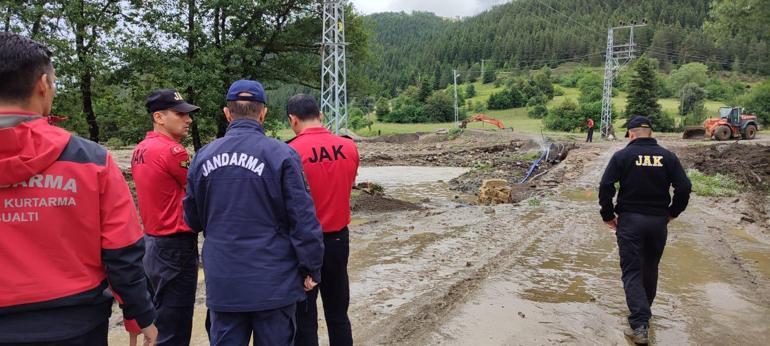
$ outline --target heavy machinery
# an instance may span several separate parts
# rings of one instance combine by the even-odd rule
[[[749,140],[754,139],[759,128],[756,115],[742,114],[742,107],[721,107],[719,110],[720,118],[714,118],[705,120],[702,127],[686,127],[683,136],[684,139],[707,138],[713,138],[720,141],[732,139],[745,139]]]
[[[463,120],[459,126],[462,129],[466,128],[468,123],[473,122],[479,121],[491,124],[496,126],[501,129],[505,129],[504,125],[501,121],[483,114],[476,114],[464,120]]]

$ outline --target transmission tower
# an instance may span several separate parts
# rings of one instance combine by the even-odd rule
[[[322,62],[321,73],[321,109],[326,118],[326,127],[338,134],[342,128],[347,132],[348,124],[347,93],[346,82],[347,76],[346,63],[345,20],[344,16],[345,0],[323,0],[323,27],[321,47],[321,58]]]
[[[638,27],[642,27],[647,25],[647,20],[637,23],[632,21],[630,25],[624,25],[622,22],[620,26],[608,28],[607,44],[603,90],[601,128],[601,134],[603,138],[607,138],[610,133],[610,129],[612,122],[612,96],[613,80],[618,71],[636,57],[636,45],[634,42],[634,29]],[[622,29],[630,29],[629,39],[627,44],[614,44],[614,37],[615,32]]]

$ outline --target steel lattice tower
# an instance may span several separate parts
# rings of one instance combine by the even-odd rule
[[[347,130],[348,126],[347,91],[346,85],[347,79],[346,61],[345,22],[344,12],[345,8],[345,0],[324,0],[323,5],[323,27],[321,47],[321,57],[322,61],[321,74],[321,109],[326,118],[326,127],[338,134],[342,128]]]
[[[612,123],[612,97],[613,81],[616,74],[619,69],[625,66],[636,57],[636,46],[634,42],[634,28],[639,27],[647,26],[646,20],[641,23],[634,23],[617,27],[612,27],[608,29],[607,44],[603,90],[601,126],[601,136],[606,139],[610,132],[610,127]],[[614,45],[614,35],[616,30],[630,28],[630,34],[628,44]]]

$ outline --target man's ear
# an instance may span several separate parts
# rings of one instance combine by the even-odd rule
[[[233,121],[233,118],[231,113],[228,107],[224,107],[223,110],[225,118],[227,121],[229,123]]]
[[[163,114],[164,115],[161,111],[155,111],[157,112],[153,112],[152,116],[155,123],[162,124],[165,122],[163,118]]]
[[[50,79],[48,74],[42,74],[38,80],[35,86],[35,91],[41,95],[46,95],[46,94],[49,90],[53,88],[53,85],[51,80]]]
[[[323,112],[320,112],[320,120],[323,124],[325,117],[325,116]]]
[[[263,124],[266,118],[266,117],[268,110],[267,106],[264,106],[258,118],[258,122],[261,124]]]

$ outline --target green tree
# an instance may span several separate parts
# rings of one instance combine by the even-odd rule
[[[497,76],[496,71],[490,69],[490,70],[485,71],[483,79],[483,84],[487,84],[495,82],[497,80]]]
[[[465,95],[469,98],[475,97],[477,95],[476,90],[474,84],[468,84],[465,89]]]
[[[602,100],[603,92],[603,79],[598,74],[592,73],[585,73],[576,84],[580,92],[578,100],[580,104],[594,102]]]
[[[679,115],[682,116],[691,118],[685,120],[685,124],[689,125],[693,123],[686,120],[692,120],[696,123],[700,123],[706,114],[704,106],[706,99],[706,90],[705,90],[694,83],[687,83],[682,89],[682,91],[679,96]]]
[[[387,99],[383,97],[380,97],[377,101],[375,105],[375,113],[378,119],[378,120],[383,121],[390,112],[390,107],[389,103]]]
[[[454,117],[453,97],[443,91],[437,91],[427,98],[423,109],[425,118],[424,122],[443,122],[452,121]]]
[[[625,116],[629,118],[636,115],[643,115],[656,119],[662,116],[661,108],[658,103],[657,80],[655,72],[655,68],[651,60],[643,57],[636,61],[633,68],[634,73],[631,77],[628,88],[628,101],[625,112]]]
[[[529,118],[541,119],[543,118],[548,114],[548,110],[545,104],[539,104],[535,105],[528,113]]]
[[[544,120],[545,127],[552,130],[561,131],[566,131],[570,132],[582,128],[585,120],[580,114],[578,105],[573,99],[565,99],[561,104],[549,111]]]
[[[684,65],[672,72],[669,78],[669,84],[672,91],[678,96],[679,96],[683,88],[686,84],[693,83],[702,88],[706,83],[708,78],[707,74],[708,68],[705,64],[699,63],[689,63]]]
[[[761,84],[754,87],[751,92],[742,99],[745,110],[748,113],[757,115],[762,125],[767,126],[770,124],[770,78]]]

